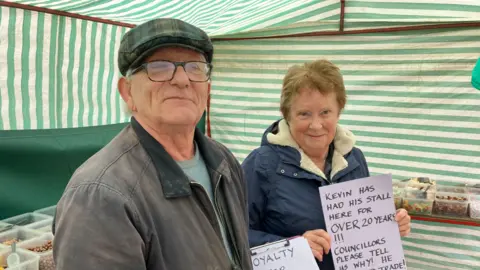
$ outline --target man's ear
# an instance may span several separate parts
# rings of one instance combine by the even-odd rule
[[[129,111],[132,112],[136,110],[132,96],[131,89],[131,83],[127,78],[123,77],[121,77],[118,82],[118,88],[120,95],[126,104],[127,106]]]

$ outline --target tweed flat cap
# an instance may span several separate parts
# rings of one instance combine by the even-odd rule
[[[139,25],[127,32],[122,38],[118,54],[118,63],[121,74],[125,76],[127,72],[130,68],[134,68],[142,64],[142,62],[159,48],[170,46],[177,46],[195,50],[205,55],[207,62],[211,63],[213,56],[213,46],[211,41],[207,34],[199,28],[183,21],[177,19],[167,18],[162,18],[149,21]]]

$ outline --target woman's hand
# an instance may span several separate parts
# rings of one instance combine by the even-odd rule
[[[410,233],[411,229],[411,218],[408,214],[408,212],[404,209],[398,209],[396,213],[396,214],[395,218],[397,222],[399,227],[399,231],[401,236],[406,236]]]
[[[303,235],[304,238],[306,238],[309,244],[313,254],[319,261],[323,261],[323,254],[328,254],[330,250],[331,243],[331,239],[329,234],[325,231],[321,229],[317,229],[317,230],[306,231]]]

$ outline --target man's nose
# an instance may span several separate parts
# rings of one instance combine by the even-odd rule
[[[185,70],[182,66],[177,66],[175,72],[175,73],[171,81],[171,83],[172,85],[176,85],[182,88],[188,87],[188,85],[190,82],[189,78]]]

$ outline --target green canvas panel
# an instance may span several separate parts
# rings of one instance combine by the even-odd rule
[[[0,219],[2,219],[56,204],[62,193],[69,179],[76,168],[111,140],[126,124],[116,124],[112,125],[71,129],[57,129],[22,131],[0,131]]]
[[[34,130],[0,131],[0,220],[56,204],[73,172],[86,160],[105,145],[125,127],[127,123],[81,128]],[[205,132],[205,116],[198,124],[199,129]]]

